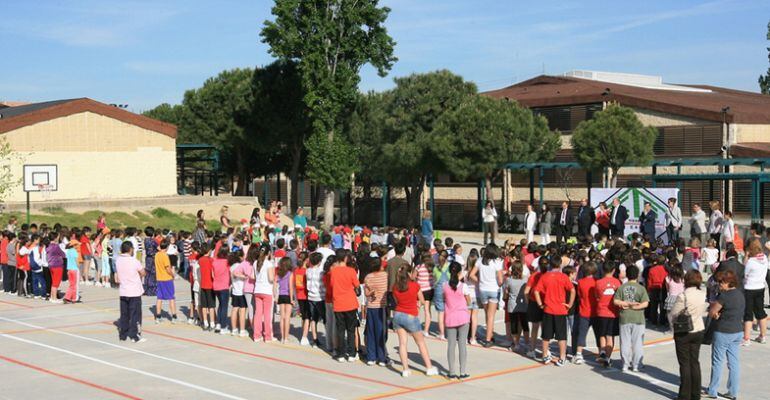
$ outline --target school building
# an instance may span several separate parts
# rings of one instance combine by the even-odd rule
[[[47,195],[52,200],[77,200],[122,199],[176,195],[176,140],[177,130],[175,126],[86,98],[78,98],[27,104],[0,102],[0,134],[9,144],[15,155],[8,166],[14,179],[22,179],[23,165],[56,165],[56,178],[58,190]],[[12,202],[25,201],[26,195],[20,182],[13,186],[5,201]],[[41,193],[31,193],[31,201],[43,201]]]

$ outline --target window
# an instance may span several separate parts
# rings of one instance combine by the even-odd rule
[[[602,105],[597,103],[595,104],[575,105],[567,106],[531,108],[534,114],[544,116],[548,121],[550,130],[557,130],[564,134],[568,134],[577,127],[579,123],[585,120],[591,119],[595,113],[602,110]]]

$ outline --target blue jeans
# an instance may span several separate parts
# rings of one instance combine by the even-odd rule
[[[181,259],[179,271],[179,275],[181,275],[183,279],[190,281],[189,280],[189,273],[188,275],[189,262],[187,258],[183,255],[180,256]]]
[[[711,375],[708,393],[715,396],[719,388],[725,357],[726,355],[728,370],[729,370],[727,387],[728,393],[734,396],[738,396],[740,367],[739,361],[740,347],[743,337],[743,332],[729,333],[714,332],[712,344],[711,368]]]
[[[217,315],[217,323],[220,324],[221,328],[224,329],[229,325],[228,310],[229,290],[225,289],[220,291],[214,291],[217,297],[218,304]]]
[[[32,278],[32,292],[34,296],[38,296],[43,297],[46,295],[46,284],[43,271],[38,272],[31,272]]]
[[[383,362],[387,362],[388,359],[385,346],[386,335],[385,322],[385,308],[367,308],[367,315],[365,331],[366,339],[367,361]]]

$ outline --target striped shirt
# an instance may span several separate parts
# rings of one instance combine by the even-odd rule
[[[417,273],[417,278],[416,280],[422,292],[427,291],[433,289],[433,277],[425,264],[421,264],[416,267]]]
[[[386,305],[385,294],[387,290],[387,283],[388,277],[386,272],[382,271],[368,273],[364,281],[365,287],[367,292],[370,293],[367,297],[367,308],[384,308]]]
[[[317,267],[307,268],[306,275],[306,281],[307,297],[309,301],[320,301],[324,300],[325,296],[325,289],[323,285],[322,278],[323,268],[319,266]]]
[[[192,253],[192,241],[188,240],[183,240],[182,242],[182,246],[184,257],[189,259]]]

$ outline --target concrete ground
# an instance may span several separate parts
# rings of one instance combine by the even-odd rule
[[[362,362],[338,364],[323,350],[300,346],[298,342],[300,320],[294,317],[292,335],[288,344],[254,342],[247,339],[209,333],[186,323],[171,324],[167,319],[157,326],[150,311],[156,298],[144,297],[143,317],[145,343],[119,342],[114,322],[119,316],[117,290],[86,285],[82,288],[84,303],[61,305],[0,294],[0,375],[2,379],[0,399],[26,399],[53,396],[59,399],[206,399],[211,398],[252,399],[312,398],[319,399],[456,399],[460,398],[509,399],[617,398],[619,394],[625,399],[675,399],[678,383],[678,367],[670,334],[648,329],[645,338],[644,369],[638,373],[624,373],[619,370],[619,353],[613,354],[614,366],[609,369],[602,368],[589,356],[585,365],[546,366],[501,347],[486,348],[475,346],[468,348],[468,372],[472,377],[462,381],[427,376],[416,346],[411,339],[408,346],[412,377],[401,378],[397,336],[390,333],[387,348],[393,364],[387,368],[366,365]],[[753,344],[748,348],[741,348],[741,399],[769,398],[765,375],[770,345]],[[430,337],[427,341],[430,357],[443,375],[447,369],[446,343]],[[178,304],[186,313],[189,303],[189,283],[176,280]],[[710,346],[701,349],[703,384],[708,384],[710,373]],[[498,312],[495,323],[497,343],[505,343],[503,314]],[[477,246],[478,238],[468,237],[465,243],[468,248]],[[595,349],[589,332],[589,351]],[[721,391],[725,391],[726,370]],[[479,336],[486,330],[480,326]]]

